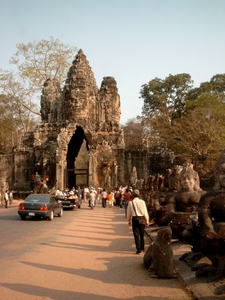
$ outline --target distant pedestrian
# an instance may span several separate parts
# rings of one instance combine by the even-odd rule
[[[101,193],[102,205],[103,209],[104,208],[106,207],[107,193],[105,189],[103,189]]]
[[[80,186],[78,186],[77,190],[78,196],[80,199],[81,200],[82,200],[83,188],[82,190]]]
[[[113,194],[110,192],[108,192],[107,199],[109,204],[109,208],[112,208],[113,204]]]
[[[120,206],[121,196],[121,194],[118,188],[117,188],[114,195],[115,199],[115,204],[116,206]]]
[[[5,206],[5,208],[8,208],[9,198],[8,190],[6,190],[4,194]]]
[[[125,218],[127,218],[127,210],[129,202],[130,200],[131,202],[133,198],[132,195],[131,191],[127,188],[124,194],[123,195],[124,204],[125,214]]]
[[[89,201],[89,196],[90,192],[88,187],[86,187],[88,186],[84,187],[83,193],[83,197],[84,201],[85,202]]]
[[[13,203],[13,192],[11,191],[9,191],[9,202],[11,206]]]
[[[95,205],[96,199],[96,195],[94,191],[94,190],[91,189],[90,192],[89,202],[88,200],[89,204],[89,205],[87,206],[92,207]]]
[[[101,195],[102,189],[99,187],[98,186],[97,193],[97,200],[99,204],[101,201]]]

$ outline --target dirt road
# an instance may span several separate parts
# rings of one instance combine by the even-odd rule
[[[12,299],[16,300],[39,299],[68,300],[72,299],[93,300],[129,299],[136,300],[157,300],[161,299],[174,300],[188,300],[192,299],[186,292],[183,285],[176,279],[165,279],[151,278],[149,273],[143,266],[143,254],[136,255],[132,232],[124,216],[124,211],[116,207],[103,209],[99,203],[93,211],[88,208],[86,203],[83,203],[82,208],[75,212],[64,212],[63,218],[55,218],[51,223],[52,237],[41,228],[50,228],[46,220],[35,223],[37,227],[38,239],[33,240],[28,230],[32,221],[18,221],[16,225],[27,229],[28,237],[26,251],[18,250],[23,246],[18,244],[17,257],[8,257],[1,261],[1,282],[0,287],[1,299],[7,300]]]

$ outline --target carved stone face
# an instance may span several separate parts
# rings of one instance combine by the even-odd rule
[[[220,165],[219,170],[218,176],[219,182],[222,187],[225,187],[225,163],[224,163]]]
[[[183,190],[192,191],[194,190],[195,185],[195,181],[194,177],[190,174],[183,174],[181,177],[180,181],[181,187]]]

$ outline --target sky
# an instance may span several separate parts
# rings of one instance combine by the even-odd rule
[[[0,69],[7,70],[13,70],[8,60],[17,50],[16,45],[32,42],[38,42],[43,39],[48,40],[52,37],[67,45],[73,46],[83,50],[94,74],[99,88],[104,76],[112,76],[116,80],[121,102],[121,123],[125,124],[128,120],[134,118],[142,112],[143,101],[140,97],[141,86],[156,78],[164,79],[170,75],[185,73],[190,74],[196,88],[202,82],[209,81],[214,75],[225,73],[225,0],[35,0],[0,0]]]

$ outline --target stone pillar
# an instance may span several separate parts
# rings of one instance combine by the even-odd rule
[[[64,152],[60,151],[61,152],[57,151],[56,156],[56,187],[60,189],[61,190],[65,188],[65,179],[64,179],[66,171],[66,167],[65,156]]]
[[[95,187],[96,183],[95,182],[95,172],[96,168],[95,163],[94,154],[91,150],[89,153],[89,157],[88,174],[89,177],[88,180],[89,187]]]
[[[16,189],[23,190],[28,190],[30,189],[31,175],[32,174],[34,170],[34,166],[32,158],[32,150],[29,149],[24,147],[24,148],[17,147],[14,151],[14,176],[15,181],[14,185]]]

